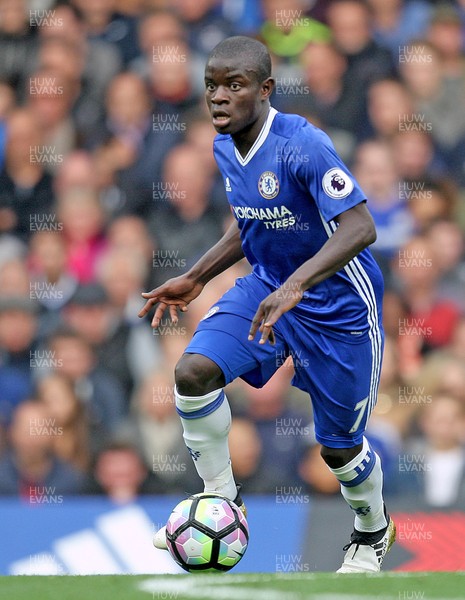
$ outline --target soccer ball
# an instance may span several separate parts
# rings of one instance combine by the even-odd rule
[[[189,572],[204,571],[227,571],[234,567],[241,559],[247,549],[249,534],[247,521],[241,510],[231,501],[225,497],[217,494],[201,493],[190,497],[182,501],[173,509],[166,526],[166,537],[168,549],[174,560],[184,569]]]

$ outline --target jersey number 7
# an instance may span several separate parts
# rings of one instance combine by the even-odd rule
[[[353,433],[358,430],[359,427],[362,419],[365,413],[369,398],[367,396],[366,398],[358,402],[355,406],[354,411],[360,410],[358,411],[360,411],[352,427],[349,431],[349,433]]]

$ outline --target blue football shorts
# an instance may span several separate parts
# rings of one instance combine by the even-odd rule
[[[377,329],[377,340],[374,334],[365,335],[361,339],[348,335],[335,335],[305,319],[304,311],[291,310],[281,316],[274,326],[275,344],[259,344],[260,334],[252,341],[248,341],[248,335],[252,320],[261,301],[274,290],[253,274],[237,280],[235,285],[214,304],[200,322],[192,339],[185,352],[204,355],[217,364],[223,372],[226,384],[239,377],[254,387],[261,388],[290,355],[294,360],[295,375],[291,384],[310,394],[312,402],[316,440],[326,446],[338,448],[352,447],[361,443],[369,416],[376,402],[383,347],[383,332],[381,326]]]

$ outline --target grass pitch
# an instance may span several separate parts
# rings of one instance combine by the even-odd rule
[[[384,600],[463,600],[465,596],[465,572],[455,573],[436,572],[432,573],[404,573],[389,572],[373,575],[338,575],[330,573],[254,574],[199,574],[195,575],[139,576],[124,575],[104,576],[22,576],[0,577],[0,597],[11,600],[171,600]]]

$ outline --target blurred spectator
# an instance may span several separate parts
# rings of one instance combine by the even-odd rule
[[[172,61],[171,55],[176,56],[179,52],[180,47],[185,48],[188,41],[188,33],[185,25],[174,11],[160,8],[151,10],[142,14],[139,20],[138,33],[139,45],[143,54],[131,63],[130,68],[145,78],[149,78],[153,63],[164,59],[168,62]],[[205,62],[204,57],[200,55],[190,46],[189,57],[189,65],[191,73],[191,81],[194,88],[197,92],[203,92],[203,78]]]
[[[434,223],[439,220],[452,218],[454,213],[457,199],[455,190],[446,179],[440,180],[431,180],[428,178],[418,181],[404,181],[400,184],[403,196],[408,198],[409,206],[409,210],[414,220],[416,231],[423,233]]]
[[[124,194],[122,199],[124,204],[115,212],[148,215],[152,206],[152,195],[154,187],[160,181],[163,162],[166,151],[180,139],[180,134],[172,125],[166,114],[162,117],[157,108],[154,113],[148,90],[143,80],[133,73],[128,72],[115,77],[108,90],[106,98],[107,117],[103,127],[96,131],[90,143],[92,147],[100,145],[104,152],[105,160],[110,163],[115,174],[115,182],[122,190]]]
[[[145,290],[150,283],[152,263],[155,251],[156,244],[149,234],[147,224],[139,217],[132,215],[118,217],[110,223],[107,230],[108,252],[120,256],[126,253],[131,255],[130,262],[135,259],[139,262],[136,272],[140,275],[136,278],[139,283],[143,280],[142,286]],[[137,316],[138,310],[134,311],[135,303],[139,306],[141,299],[137,290],[134,295],[134,284],[130,290],[129,287],[120,286],[117,282],[112,281],[105,284],[109,295],[113,297],[113,302],[123,310],[127,319],[131,322],[139,322]],[[124,288],[126,292],[122,293]]]
[[[140,303],[140,295],[144,288],[144,283],[147,279],[148,273],[148,266],[137,251],[128,251],[121,249],[109,248],[100,261],[98,267],[98,279],[103,286],[109,299],[118,317],[123,318],[133,325],[139,323],[137,316],[137,308]]]
[[[347,62],[346,78],[350,85],[360,90],[366,90],[367,86],[376,79],[394,75],[395,70],[393,60],[389,50],[378,45],[372,37],[370,26],[370,12],[366,3],[361,0],[333,0],[328,7],[327,19],[336,47],[345,55]]]
[[[413,109],[413,102],[410,94],[404,84],[399,80],[387,78],[383,78],[370,85],[368,90],[367,101],[367,113],[368,119],[366,124],[362,127],[361,137],[367,135],[381,138],[390,141],[396,133],[415,128],[408,122],[412,119]]]
[[[199,100],[202,88],[198,79],[194,82],[193,76],[194,66],[194,58],[186,42],[179,42],[174,45],[154,47],[154,53],[148,76],[151,94],[161,114],[173,112],[177,115],[181,116],[183,112],[195,106]]]
[[[236,416],[233,420],[229,434],[228,441],[235,479],[243,484],[248,493],[275,493],[275,478],[269,481],[265,472],[261,469],[262,453],[262,440],[252,419],[241,416]]]
[[[28,297],[11,295],[5,295],[0,298],[0,367],[2,371],[2,377],[6,377],[8,384],[0,393],[2,397],[3,413],[3,419],[9,419],[15,404],[24,399],[24,395],[32,389],[34,369],[36,365],[37,353],[37,333],[38,323],[36,311],[38,307]]]
[[[25,0],[0,0],[0,54],[2,58],[0,62],[0,78],[7,80],[14,87],[21,86],[26,76],[29,65],[33,59],[36,49],[36,43],[35,30],[30,23],[28,4]]]
[[[404,374],[415,374],[421,365],[422,355],[435,348],[443,347],[450,343],[454,329],[458,321],[460,314],[459,308],[452,300],[441,300],[438,296],[438,284],[440,273],[439,266],[436,260],[434,247],[425,235],[414,237],[402,247],[396,259],[392,261],[392,266],[408,309],[407,315],[399,324],[399,332],[403,362]]]
[[[74,149],[77,139],[77,132],[71,116],[71,112],[78,93],[78,87],[75,81],[68,80],[62,75],[50,69],[39,69],[32,74],[30,81],[28,105],[37,116],[44,131],[44,143],[47,147],[50,157],[45,166],[48,171],[56,173],[65,158]]]
[[[98,365],[94,352],[90,344],[80,335],[68,329],[60,328],[49,338],[46,350],[47,356],[51,357],[44,367],[44,373],[57,370],[71,380],[76,394],[86,408],[86,413],[90,424],[92,437],[91,441],[93,449],[101,447],[105,440],[119,425],[125,413],[126,404],[123,390],[118,380],[113,377],[108,371]]]
[[[71,4],[59,1],[53,11],[53,19],[47,19],[41,26],[39,32],[41,40],[39,58],[39,66],[59,71],[68,79],[74,81],[79,84],[79,95],[73,107],[73,117],[79,132],[83,136],[87,135],[103,117],[103,100],[106,89],[113,77],[120,71],[121,63],[119,52],[114,45],[101,39],[87,39],[82,14]]]
[[[105,216],[96,192],[90,188],[74,188],[59,196],[57,202],[57,220],[61,224],[66,246],[67,264],[67,269],[80,283],[86,283],[94,280],[97,261],[106,248],[106,242],[104,234],[104,220]]]
[[[90,336],[96,346],[101,363],[111,369],[115,376],[120,380],[128,395],[133,391],[133,387],[150,372],[154,365],[161,360],[161,351],[158,339],[147,326],[146,322],[140,320],[137,316],[140,309],[141,294],[148,278],[148,265],[136,250],[135,244],[132,249],[113,248],[103,256],[98,269],[98,278],[107,296],[107,310],[111,312],[112,318],[111,324],[106,331],[92,332],[91,314],[88,319]],[[76,314],[76,326],[80,325],[79,316]]]
[[[375,40],[382,46],[390,50],[397,64],[399,57],[406,52],[405,47],[415,38],[424,35],[429,23],[432,9],[430,3],[424,0],[367,0],[372,16],[372,25]]]
[[[0,461],[0,495],[18,495],[25,501],[31,504],[62,503],[64,495],[77,494],[83,492],[85,477],[69,464],[58,459],[53,453],[53,437],[59,433],[49,412],[44,404],[36,401],[25,401],[16,409],[8,433],[9,449]]]
[[[438,220],[431,225],[427,231],[427,236],[435,249],[435,255],[440,273],[440,278],[438,284],[438,292],[440,297],[446,299],[450,299],[460,307],[463,314],[465,314],[465,247],[464,236],[457,223],[451,220]]]
[[[83,18],[86,34],[89,39],[93,39],[102,40],[111,44],[117,48],[124,66],[138,55],[139,51],[137,44],[136,21],[134,17],[127,14],[123,14],[117,11],[115,0],[72,0],[72,4],[79,10]]]
[[[41,323],[41,332],[45,335],[52,330],[59,318],[59,311],[67,304],[77,287],[77,279],[67,269],[67,254],[65,241],[61,232],[44,228],[44,231],[38,231],[32,235],[29,248],[28,264],[30,280],[30,293],[42,308]]]
[[[32,380],[26,376],[20,369],[2,364],[0,367],[0,457],[2,453],[5,439],[4,432],[9,424],[16,407],[33,395],[34,387]]]
[[[135,74],[126,72],[120,74],[113,79],[106,95],[106,106],[107,118],[104,128],[99,131],[93,132],[92,147],[107,140],[111,136],[116,136],[126,143],[133,151],[137,150],[147,130],[150,119],[150,100],[143,80]]]
[[[148,228],[145,222],[139,217],[132,215],[118,217],[109,224],[107,231],[107,238],[109,250],[125,252],[130,252],[136,254],[142,263],[142,267],[151,265],[152,257],[152,253],[155,245],[149,234]]]
[[[257,2],[254,0],[244,0],[239,3],[234,0],[222,0],[222,11],[225,18],[232,24],[235,35],[249,35],[254,36],[259,29],[263,20],[262,9],[262,2]],[[316,0],[315,4],[318,4],[320,0]]]
[[[90,187],[92,188],[96,186],[94,171],[94,166],[91,155],[87,152],[83,150],[75,150],[65,156],[56,173],[54,173],[54,179],[53,183],[55,193],[59,196],[74,188],[81,188]]]
[[[416,383],[424,387],[427,394],[434,399],[438,393],[445,393],[453,396],[459,399],[465,406],[465,317],[462,316],[458,321],[453,333],[451,342],[448,346],[431,352],[427,357],[422,368],[418,374]]]
[[[165,368],[165,363],[159,364],[144,379],[137,388],[131,402],[131,414],[119,431],[119,437],[134,440],[144,461],[146,468],[151,471],[154,485],[159,493],[180,493],[188,491],[194,492],[201,484],[182,436],[182,427],[175,409],[172,369]]]
[[[9,423],[16,407],[23,401],[32,395],[34,384],[33,378],[34,354],[36,350],[37,330],[37,321],[34,304],[26,297],[5,294],[0,297],[0,426]]]
[[[260,389],[250,387],[246,387],[247,416],[253,420],[258,431],[263,449],[261,472],[268,483],[268,492],[275,492],[275,487],[284,486],[292,486],[296,483],[298,468],[302,453],[312,433],[312,420],[309,406],[307,414],[290,406],[289,397],[291,392],[289,386],[290,381],[293,371],[289,362],[285,362],[264,387]]]
[[[4,265],[8,264],[15,261],[23,261],[27,252],[27,245],[16,236],[9,233],[0,233],[0,269],[3,269]],[[0,211],[0,219],[1,217],[1,209]]]
[[[465,44],[465,4],[459,0],[459,7],[448,4],[440,4],[434,14],[428,35],[428,39],[436,48],[441,55],[443,75],[442,86],[445,94],[449,95],[449,89],[454,98],[461,98],[462,108],[464,104],[463,93],[465,82],[465,58],[464,54]],[[458,140],[448,150],[446,161],[451,173],[461,186],[465,188],[465,135],[462,130]]]
[[[407,130],[401,130],[393,136],[392,142],[393,151],[400,180],[420,181],[431,180],[432,177],[437,178],[441,173],[441,168],[436,161],[435,156],[435,151],[432,138],[429,132],[416,128],[412,128]]]
[[[296,59],[309,43],[324,43],[329,41],[331,33],[328,27],[316,19],[309,16],[307,11],[303,10],[303,3],[299,0],[262,0],[262,8],[264,21],[260,30],[261,41],[265,43],[274,57],[286,59]]]
[[[75,34],[69,37],[64,35],[62,29],[51,29],[46,27],[40,30],[41,37],[36,60],[31,67],[31,71],[28,83],[29,87],[24,90],[26,97],[31,94],[37,94],[47,92],[42,82],[37,82],[34,76],[35,71],[51,71],[63,78],[67,81],[69,87],[73,89],[73,92],[81,92],[81,81],[85,64],[85,56],[82,50],[79,39]]]
[[[54,177],[54,189],[58,197],[71,190],[78,188],[89,188],[98,193],[99,202],[105,214],[106,220],[112,219],[114,215],[123,210],[126,203],[126,195],[116,180],[115,171],[117,167],[112,165],[108,159],[111,153],[100,149],[92,154],[87,150],[78,149],[65,156]]]
[[[133,445],[123,442],[114,442],[105,447],[96,458],[92,481],[87,492],[105,494],[114,504],[127,504],[135,501],[140,494],[153,492],[150,483],[147,470],[139,454]]]
[[[403,78],[414,99],[415,111],[415,120],[412,126],[422,127],[429,124],[429,130],[439,149],[444,152],[453,148],[465,133],[465,103],[463,97],[463,81],[454,86],[451,82],[448,86],[444,75],[443,58],[438,49],[424,39],[414,42],[411,46],[413,54],[419,60],[410,60],[401,64],[400,69]]]
[[[166,158],[163,175],[163,183],[157,191],[158,208],[150,222],[150,229],[159,246],[153,261],[154,282],[160,282],[172,276],[180,274],[188,268],[222,236],[222,229],[216,214],[209,205],[208,199],[212,184],[212,177],[205,168],[202,158],[193,146],[183,143],[170,151]]]
[[[390,436],[394,444],[400,444],[400,439],[404,440],[411,434],[411,423],[423,399],[422,394],[422,388],[418,388],[420,393],[416,393],[417,389],[403,378],[401,367],[402,356],[399,351],[397,334],[395,337],[388,335],[385,339],[384,349],[377,403],[374,409],[372,417],[375,423],[381,421],[390,425]],[[399,327],[397,322],[397,332]]]
[[[347,68],[347,61],[343,54],[331,43],[311,43],[301,52],[300,57],[303,73],[304,94],[300,102],[301,108],[318,118],[323,129],[329,128],[330,130],[339,129],[355,134],[362,124],[363,110],[363,102],[359,99],[363,91],[346,78]],[[278,108],[287,111],[290,103],[296,104],[298,100],[292,90],[290,95],[282,94],[282,105],[277,104]]]
[[[408,210],[408,204],[406,198],[401,196],[399,189],[398,176],[391,147],[387,143],[380,140],[372,140],[359,145],[357,149],[353,172],[369,201],[369,209],[374,219],[377,231],[377,241],[371,246],[385,273],[388,268],[385,261],[390,259],[397,250],[406,242],[413,232],[413,220]]]
[[[188,42],[190,47],[195,51],[205,60],[208,56],[211,50],[221,41],[234,33],[229,22],[222,16],[220,8],[221,1],[217,0],[173,0],[170,4],[174,10],[179,16],[188,31]]]
[[[424,405],[419,417],[419,426],[422,437],[416,439],[407,447],[415,461],[410,464],[419,468],[412,470],[412,474],[416,476],[422,495],[429,506],[437,508],[462,507],[465,499],[465,405],[452,396],[444,394],[434,398],[432,402]]]
[[[457,92],[459,93],[465,83],[465,64],[463,50],[464,50],[461,20],[457,7],[450,3],[440,2],[433,13],[429,29],[427,33],[427,38],[438,51],[441,57],[443,78],[443,85],[447,93],[449,87],[458,88]]]
[[[71,465],[82,472],[86,472],[90,464],[91,452],[89,427],[84,405],[79,400],[75,393],[71,381],[63,375],[58,373],[54,373],[41,379],[38,385],[38,400],[45,405],[48,411],[50,421],[57,430],[57,434],[52,437],[53,451],[56,457]]]
[[[7,122],[7,138],[4,167],[0,173],[0,232],[9,231],[26,241],[29,237],[32,229],[38,223],[46,221],[53,221],[55,216],[52,210],[53,200],[52,179],[45,169],[45,165],[48,159],[47,149],[44,145],[43,131],[36,115],[30,109],[16,109],[10,113]]]
[[[10,260],[6,259],[0,266],[0,297],[29,298],[33,299],[33,297],[30,293],[31,287],[28,275],[28,271],[24,260],[20,257],[15,258],[14,254]]]
[[[110,298],[101,284],[87,284],[79,287],[64,311],[64,319],[67,324],[80,333],[83,337],[93,348],[99,366],[107,371],[119,384],[124,392],[126,406],[135,383],[149,371],[159,356],[151,332],[140,321],[133,325],[126,319],[121,307],[112,303]],[[118,267],[117,263],[107,268],[106,275],[120,279],[113,269]],[[135,267],[135,262],[131,262],[131,266]]]

